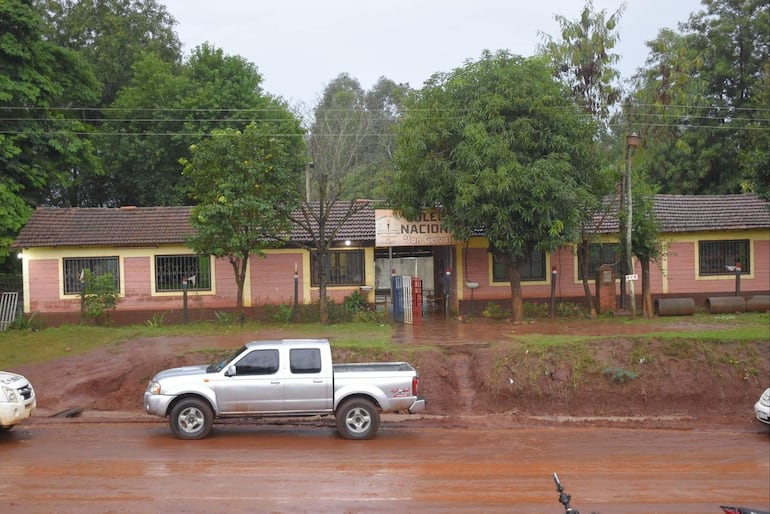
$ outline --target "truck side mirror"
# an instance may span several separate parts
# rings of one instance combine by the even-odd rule
[[[236,366],[234,365],[229,365],[224,375],[229,377],[232,376],[236,376],[237,374]]]

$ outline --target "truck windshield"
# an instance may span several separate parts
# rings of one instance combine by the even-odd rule
[[[207,367],[207,373],[214,373],[220,371],[226,367],[239,355],[247,348],[243,346],[237,350],[221,361],[217,364],[212,364]]]

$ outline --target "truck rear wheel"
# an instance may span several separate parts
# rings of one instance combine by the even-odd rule
[[[373,438],[379,429],[380,421],[380,415],[375,405],[369,400],[362,398],[354,398],[344,402],[338,409],[336,415],[336,422],[338,431],[341,436],[346,439],[355,439],[360,440]]]
[[[186,398],[177,402],[172,409],[169,417],[169,421],[172,432],[179,438],[184,439],[201,439],[206,437],[210,433],[213,423],[213,413],[211,408],[207,402],[197,398]]]

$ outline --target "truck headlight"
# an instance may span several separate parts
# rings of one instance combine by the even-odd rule
[[[147,392],[154,395],[160,394],[161,388],[160,383],[156,381],[150,381],[147,387]]]
[[[1,389],[2,393],[2,396],[0,396],[0,401],[3,401],[11,403],[20,403],[20,401],[16,390],[10,387],[3,385]]]

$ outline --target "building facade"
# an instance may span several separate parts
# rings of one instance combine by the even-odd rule
[[[184,243],[192,233],[189,207],[155,207],[147,208],[37,208],[13,245],[22,258],[24,313],[40,313],[51,323],[79,321],[81,302],[81,285],[84,269],[96,274],[110,273],[120,299],[112,320],[122,323],[141,323],[160,313],[169,315],[169,321],[180,319],[184,303],[191,320],[213,319],[213,312],[235,308],[237,288],[232,267],[228,260],[194,254]],[[373,304],[388,303],[391,275],[419,276],[423,285],[422,304],[426,312],[479,312],[491,301],[505,306],[512,294],[504,270],[493,259],[483,234],[466,241],[456,241],[441,226],[437,211],[427,211],[420,220],[404,220],[391,211],[379,211],[368,204],[351,216],[336,236],[330,259],[329,296],[338,302],[358,290]],[[770,213],[767,203],[750,194],[703,196],[656,195],[653,207],[659,223],[663,257],[652,265],[649,276],[653,297],[694,297],[700,305],[711,295],[770,295]],[[244,288],[244,305],[247,311],[270,305],[310,304],[318,299],[318,265],[314,252],[291,243],[308,243],[309,235],[296,228],[286,243],[251,258]],[[553,294],[559,302],[582,302],[584,290],[576,248],[567,245],[552,253],[534,254],[522,267],[522,292],[526,302],[547,302]],[[590,270],[598,270],[602,264],[615,270],[613,294],[620,299],[620,281],[625,270],[620,269],[617,216],[597,224],[592,237]],[[592,295],[596,295],[596,275],[588,277]],[[637,282],[636,299],[638,303],[642,285]],[[631,273],[641,274],[638,261]]]

